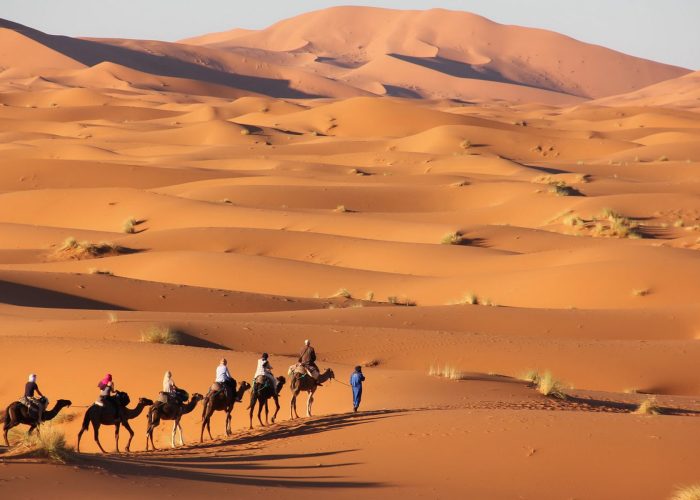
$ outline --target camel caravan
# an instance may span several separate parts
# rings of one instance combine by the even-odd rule
[[[128,421],[138,418],[147,409],[146,451],[156,448],[152,434],[162,421],[173,421],[171,447],[175,448],[178,435],[180,446],[185,444],[181,422],[182,416],[194,411],[198,403],[202,401],[202,414],[200,434],[200,442],[204,442],[204,430],[213,439],[210,428],[211,418],[216,411],[225,412],[225,431],[227,436],[231,435],[231,416],[235,403],[241,403],[246,391],[251,390],[249,408],[249,429],[253,428],[253,411],[258,407],[257,419],[262,427],[270,424],[268,403],[271,398],[276,406],[270,422],[275,423],[280,408],[279,399],[280,393],[287,380],[284,376],[274,377],[267,353],[263,353],[258,362],[252,385],[243,380],[239,385],[229,372],[226,358],[222,359],[217,367],[215,380],[205,395],[198,393],[189,394],[177,386],[170,371],[165,372],[162,390],[155,401],[141,397],[133,408],[129,408],[131,400],[127,392],[116,390],[112,375],[108,374],[98,383],[99,397],[86,411],[78,434],[76,451],[80,452],[80,443],[83,435],[92,424],[94,440],[102,453],[106,453],[99,440],[99,430],[101,426],[115,426],[116,451],[119,452],[119,434],[122,427],[130,434],[125,449],[129,453],[134,433]],[[3,426],[5,446],[9,447],[8,434],[9,430],[21,424],[29,426],[29,435],[35,430],[39,433],[41,424],[55,418],[63,408],[71,407],[72,401],[59,399],[51,409],[47,409],[49,401],[39,390],[36,374],[31,374],[25,386],[24,396],[11,404],[5,409]],[[302,392],[307,392],[307,416],[311,416],[315,391],[325,382],[335,378],[333,371],[327,368],[322,374],[316,364],[316,352],[307,339],[297,363],[289,367],[288,374],[292,396],[290,404],[290,419],[299,418],[296,407],[297,396]],[[357,393],[354,381],[358,380],[355,372],[351,378],[355,403],[353,409],[357,412]],[[265,424],[260,416],[265,409]],[[362,368],[356,366],[356,372]]]

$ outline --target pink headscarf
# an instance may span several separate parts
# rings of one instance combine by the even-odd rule
[[[112,376],[111,374],[107,374],[98,384],[98,387],[103,388],[107,386],[109,382],[113,381],[112,380]]]

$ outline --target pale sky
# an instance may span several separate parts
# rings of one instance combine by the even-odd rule
[[[598,44],[633,55],[692,69],[700,69],[700,0],[410,0],[372,0],[339,2],[315,0],[260,0],[256,1],[230,0],[0,0],[0,16],[53,34],[80,36],[132,38],[172,41],[201,34],[238,28],[259,29],[278,21],[301,13],[337,5],[366,5],[404,9],[426,9],[436,7],[474,12],[497,22],[553,30],[586,42]]]

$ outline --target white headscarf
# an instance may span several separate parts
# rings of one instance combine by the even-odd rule
[[[36,382],[36,378],[37,378],[36,374],[32,373],[33,374],[30,374],[28,378],[28,382]]]

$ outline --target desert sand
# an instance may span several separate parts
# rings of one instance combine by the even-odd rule
[[[96,382],[108,371],[133,400],[157,397],[164,370],[191,393],[208,391],[219,359],[226,356],[235,379],[251,381],[259,353],[269,352],[276,375],[285,375],[308,338],[316,348],[321,369],[331,368],[337,377],[317,390],[313,417],[291,420],[289,383],[282,389],[278,422],[248,431],[247,400],[233,407],[233,436],[226,437],[221,411],[212,418],[213,441],[199,443],[201,404],[182,420],[187,445],[170,450],[170,421],[155,429],[156,452],[145,452],[146,411],[131,422],[135,433],[130,453],[123,453],[128,433],[121,429],[121,453],[99,454],[90,429],[64,465],[0,445],[0,496],[30,498],[203,498],[226,493],[245,499],[265,495],[330,495],[335,498],[670,499],[676,488],[700,482],[700,376],[700,126],[698,73],[622,54],[545,31],[498,24],[470,13],[335,7],[289,19],[261,31],[235,30],[174,42],[69,38],[0,20],[0,405],[17,400],[29,373],[37,372],[40,389],[52,399],[73,401],[52,426],[74,447],[85,409],[97,396]],[[524,377],[530,371],[553,373],[567,398],[544,397]],[[358,363],[367,377],[361,411],[354,415],[348,379]],[[176,345],[143,342],[141,336],[156,326],[178,333]],[[653,396],[659,415],[635,415],[637,406]],[[115,448],[113,427],[101,428],[101,442],[109,452]],[[9,432],[12,442],[21,441],[27,426]]]

